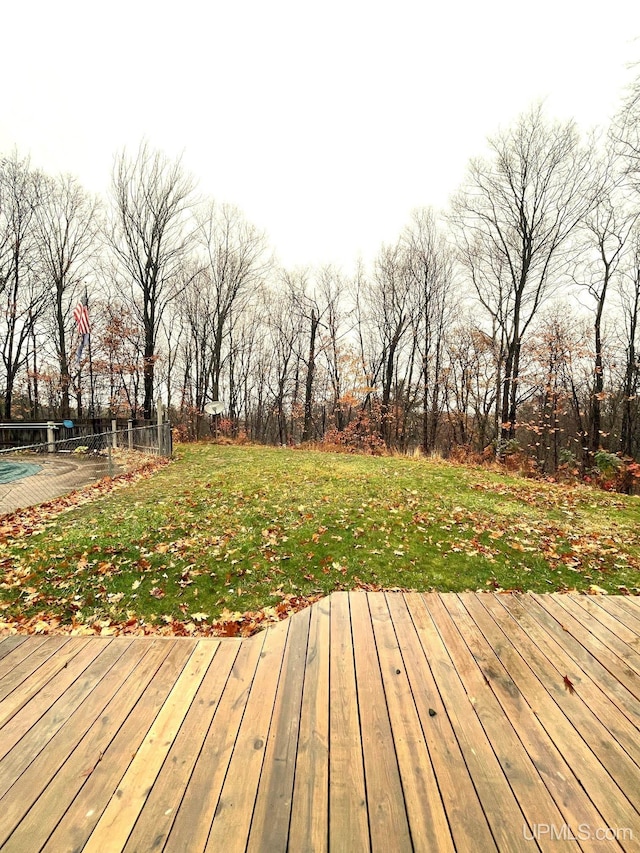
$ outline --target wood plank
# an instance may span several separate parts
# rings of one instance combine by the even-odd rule
[[[144,643],[143,654],[139,663],[132,671],[99,717],[88,730],[76,748],[71,752],[49,784],[19,824],[3,849],[7,853],[16,853],[43,845],[67,810],[93,770],[101,760],[111,761],[109,747],[124,721],[158,670],[170,649],[166,642],[150,640]]]
[[[552,741],[537,715],[511,676],[512,661],[508,644],[509,630],[504,641],[496,642],[495,637],[487,638],[469,612],[471,603],[481,603],[485,608],[500,611],[498,596],[466,594],[459,597],[443,596],[443,601],[478,665],[474,680],[468,682],[469,691],[477,698],[475,705],[490,739],[507,765],[506,774],[512,778],[512,787],[526,815],[529,835],[532,827],[541,825],[568,826],[576,837],[584,824],[596,828],[602,824],[601,816],[577,779],[563,751]],[[491,716],[484,718],[484,707],[493,695],[498,701],[505,719],[513,726],[514,735],[493,726]],[[541,848],[555,850],[562,839],[543,836],[539,842]],[[523,667],[524,677],[530,676],[533,694],[541,687]],[[589,844],[583,843],[583,850],[601,850],[600,842]],[[517,767],[522,750],[527,757],[524,767]],[[575,849],[575,841],[564,840],[566,849]],[[535,775],[531,777],[531,765]]]
[[[618,595],[614,596],[607,596],[608,600],[614,600],[619,608],[623,609],[633,617],[636,621],[640,621],[640,595]]]
[[[211,640],[201,640],[196,646],[157,717],[138,750],[134,759],[129,766],[117,789],[85,844],[84,853],[101,853],[108,849],[119,850],[123,849],[163,763],[218,648],[219,642]]]
[[[11,787],[0,800],[0,844],[4,843],[10,834],[88,730],[103,711],[116,691],[127,678],[146,651],[143,645],[130,643],[118,660],[118,666],[111,669],[109,678],[103,676],[83,700],[80,706],[73,709],[73,713],[65,715],[64,721],[34,759],[12,783]],[[5,761],[8,762],[14,752],[22,754],[21,743],[18,749],[11,752]],[[11,778],[8,774],[6,780]]]
[[[525,817],[524,823],[513,822],[510,833],[523,835],[523,827],[532,827],[544,823],[559,826],[563,824],[563,814],[546,787],[537,767],[519,735],[524,732],[535,754],[544,764],[549,752],[544,734],[527,704],[516,700],[513,682],[478,627],[469,616],[460,599],[453,594],[434,599],[430,606],[438,627],[445,631],[443,639],[473,707]],[[508,706],[509,700],[515,701],[520,715],[520,731],[515,729],[500,699],[500,693]],[[574,849],[568,841],[541,839],[538,845],[544,850],[557,849],[559,845],[566,850]],[[495,682],[495,692],[490,686]]]
[[[150,851],[162,849],[170,830],[190,777],[201,750],[202,745],[214,716],[240,648],[240,642],[224,640],[218,649],[165,761],[124,849],[128,851]]]
[[[14,668],[19,666],[32,654],[39,648],[53,638],[44,636],[30,636],[26,638],[27,642],[15,644],[10,650],[0,661],[0,684]]]
[[[564,611],[554,614],[548,610],[537,600],[527,593],[526,600],[526,612],[533,619],[557,642],[578,665],[580,670],[597,683],[614,704],[636,727],[640,727],[640,705],[637,700],[622,683],[605,668],[599,660],[577,640],[560,620],[566,618]]]
[[[640,680],[635,672],[629,668],[623,660],[609,648],[607,644],[594,633],[582,621],[578,619],[566,608],[562,606],[561,598],[553,595],[542,596],[532,594],[534,600],[559,622],[563,630],[569,633],[621,684],[638,700],[640,700]]]
[[[328,848],[329,804],[329,671],[330,649],[330,598],[325,598],[312,606],[305,669],[297,755],[295,765],[295,778],[289,839],[289,849],[301,853],[326,853]]]
[[[617,619],[630,630],[634,632],[636,636],[640,637],[640,611],[636,615],[622,605],[623,596],[607,596],[601,595],[593,597],[597,604]]]
[[[27,637],[23,635],[10,635],[0,639],[0,661],[21,644],[24,643]]]
[[[190,850],[199,851],[204,850],[220,794],[252,684],[268,631],[243,642],[209,730],[170,831],[164,850],[179,853]]]
[[[0,701],[5,698],[24,681],[69,641],[69,637],[63,636],[50,637],[30,653],[26,659],[21,662],[19,666],[14,666],[11,671],[6,673],[0,682]],[[20,652],[20,646],[15,650]],[[7,663],[10,658],[6,658]]]
[[[393,838],[396,851],[412,850],[411,838],[396,755],[373,630],[366,594],[361,591],[349,595],[353,640],[358,704],[360,710],[361,732],[372,852],[387,850],[389,838]]]
[[[348,594],[340,591],[331,596],[330,661],[329,689],[330,703],[329,739],[329,851],[369,851],[370,847],[364,770],[352,635]]]
[[[91,696],[92,692],[119,658],[126,652],[131,644],[131,639],[120,643],[113,640],[107,640],[100,655],[60,698],[51,707],[6,755],[0,764],[0,797],[4,796],[9,789],[26,769],[49,744],[85,700]]]
[[[571,672],[571,679],[575,689],[586,697],[586,701],[589,707],[607,729],[613,739],[617,741],[640,768],[640,742],[638,738],[638,729],[614,703],[606,690],[606,686],[590,677],[560,643],[534,619],[520,597],[503,595],[490,599],[482,599],[484,606],[493,613],[496,607],[503,607],[520,626],[549,660],[561,677]]]
[[[631,827],[640,812],[640,725],[638,636],[640,605],[615,597],[383,594],[339,593],[264,634],[242,641],[223,641],[215,653],[196,664],[197,650],[218,640],[0,637],[0,664],[6,676],[0,711],[0,846],[9,853],[43,849],[49,853],[75,853],[82,849],[141,851],[267,851],[446,850],[620,849],[620,845],[525,835],[535,826]],[[574,681],[575,694],[565,692],[563,675]]]
[[[228,853],[245,850],[249,834],[252,814],[265,753],[286,643],[291,623],[286,621],[268,631],[231,757],[205,849],[209,853],[218,853],[223,849]]]
[[[606,826],[627,826],[630,814],[638,807],[630,798],[637,785],[637,768],[624,752],[610,738],[599,722],[577,693],[572,695],[565,688],[563,680],[521,629],[511,620],[516,629],[513,636],[518,636],[516,645],[505,635],[480,602],[480,598],[471,593],[460,596],[466,608],[505,666],[518,689],[529,704],[559,751],[571,756],[571,766],[575,775],[606,822]]]
[[[458,850],[473,850],[491,851],[496,849],[492,835],[459,745],[407,606],[404,594],[388,593],[386,599],[397,634],[405,670],[408,678],[416,708],[448,819],[455,845]]]
[[[49,680],[45,686],[24,705],[20,709],[19,714],[12,714],[14,707],[11,703],[11,695],[2,704],[3,710],[7,704],[7,715],[11,715],[10,719],[4,723],[0,740],[0,759],[2,759],[51,707],[82,674],[106,647],[104,641],[99,640],[95,643],[93,639],[67,664],[54,680]],[[18,702],[23,697],[17,694]]]
[[[109,745],[101,760],[95,764],[96,757],[94,744],[93,759],[83,771],[83,785],[43,848],[48,853],[75,853],[82,848],[114,793],[136,753],[143,739],[156,718],[197,643],[192,639],[182,638],[178,640],[163,639],[156,642],[165,648],[158,653],[162,662],[145,685],[141,696]],[[149,640],[145,639],[136,641],[147,644]],[[86,777],[86,768],[93,771]]]
[[[419,594],[406,594],[408,606],[436,682],[442,700],[444,713],[449,717],[498,849],[511,852],[531,850],[530,842],[525,841],[522,831],[526,818],[513,792],[500,762],[476,712],[472,695],[468,694],[463,682],[477,666],[470,653],[463,654],[458,632],[442,602],[436,593]],[[451,657],[448,648],[450,643],[459,650],[454,663]]]
[[[305,667],[310,627],[310,608],[291,616],[286,646],[254,809],[247,848],[248,853],[259,853],[265,850],[274,853],[287,850],[293,793]]]
[[[89,638],[72,638],[54,654],[5,698],[0,701],[0,728],[4,725],[23,707],[40,692],[49,681],[60,676],[74,658],[89,642]]]
[[[640,674],[640,657],[636,648],[631,647],[626,641],[621,639],[613,632],[578,603],[577,597],[567,595],[555,594],[551,596],[569,613],[594,637],[598,638],[603,645],[617,656],[627,671],[628,675],[637,679]]]
[[[588,596],[571,596],[572,604],[580,607],[604,626],[618,640],[626,644],[635,654],[630,656],[636,658],[636,672],[640,666],[640,638],[632,629],[628,627],[614,615],[594,600],[596,596]],[[629,652],[625,649],[628,658]],[[604,598],[607,596],[598,596]]]
[[[385,598],[374,592],[367,597],[391,727],[392,742],[394,743],[412,842],[414,848],[442,851],[454,851],[454,846],[449,825],[418,714],[396,634]]]

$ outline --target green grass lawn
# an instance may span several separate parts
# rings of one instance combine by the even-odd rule
[[[178,620],[204,624],[218,619],[223,611],[250,611],[278,604],[286,595],[309,596],[362,585],[429,590],[521,589],[541,592],[598,587],[612,593],[640,588],[640,498],[607,494],[582,486],[568,487],[495,474],[481,469],[419,459],[338,455],[285,449],[184,444],[177,449],[176,460],[147,479],[59,515],[40,532],[2,545],[0,564],[5,573],[0,588],[0,621],[18,617],[52,616],[75,623],[143,621],[147,624]]]

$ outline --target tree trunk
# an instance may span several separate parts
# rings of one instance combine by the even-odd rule
[[[318,323],[319,321],[314,309],[312,309],[311,316],[310,341],[305,387],[304,422],[302,437],[303,442],[310,440],[312,429],[312,399],[313,383],[315,368],[315,343]]]

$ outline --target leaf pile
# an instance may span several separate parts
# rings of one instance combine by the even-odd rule
[[[68,624],[63,624],[60,617],[50,614],[41,614],[30,617],[14,617],[6,621],[0,620],[0,636],[14,634],[68,634],[72,636],[142,636],[151,635],[166,636],[231,637],[249,637],[271,624],[275,624],[318,601],[322,596],[301,596],[285,595],[277,605],[243,613],[232,613],[227,610],[223,611],[217,620],[208,623],[209,616],[205,613],[192,613],[187,621],[180,620],[168,615],[162,616],[162,624],[148,624],[134,616],[123,622],[114,622],[108,618],[97,620],[90,624],[73,620]]]

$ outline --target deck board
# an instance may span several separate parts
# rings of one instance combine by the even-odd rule
[[[0,701],[6,697],[33,674],[52,656],[69,642],[69,637],[55,637],[51,642],[43,643],[35,649],[18,665],[12,665],[13,656],[7,657],[4,662],[8,669],[2,677],[0,684]],[[16,650],[16,654],[20,655],[20,646]]]
[[[8,853],[202,851],[322,853],[338,851],[483,851],[640,850],[640,605],[635,597],[611,596],[339,592],[250,639],[10,637],[0,639],[0,848]]]
[[[11,635],[0,639],[0,661],[20,645],[26,641],[27,637],[24,635]]]
[[[7,654],[0,659],[0,679],[4,679],[13,669],[17,667],[31,655],[35,654],[38,648],[46,644],[53,650],[60,641],[57,637],[55,645],[52,641],[52,638],[43,636],[32,636],[28,638],[28,642],[17,643],[18,638],[8,637],[2,642],[8,643],[8,647]],[[28,674],[28,664],[24,669],[24,673]],[[26,641],[27,637],[21,638]]]
[[[424,733],[385,598],[376,594],[370,594],[368,598],[390,724],[397,760],[412,841],[414,846],[453,852],[454,846],[446,814],[431,761]]]
[[[620,596],[615,597],[603,596],[593,596],[594,601],[608,613],[612,615],[629,630],[633,632],[638,637],[640,637],[640,612],[635,614],[624,606]]]
[[[258,664],[262,654],[266,635],[258,635],[242,645],[235,660],[224,693],[217,707],[210,727],[204,738],[203,746],[186,788],[163,849],[177,853],[191,849],[202,852],[205,848],[219,798]]]
[[[330,666],[329,779],[329,850],[336,851],[346,848],[345,839],[352,839],[354,853],[361,850],[370,851],[370,843],[359,709],[348,595],[344,593],[335,593],[331,599]]]
[[[380,665],[366,596],[364,592],[351,594],[351,615],[358,705],[360,712],[361,731],[371,846],[373,852],[388,850],[389,837],[394,838],[394,845],[398,853],[411,849],[411,840],[400,775],[384,688],[380,676]]]
[[[6,851],[19,851],[28,849],[30,839],[36,834],[41,833],[46,837],[54,830],[84,783],[108,752],[109,745],[140,698],[144,690],[156,673],[168,650],[167,645],[157,642],[151,642],[123,685],[112,696],[108,704],[61,766],[24,817],[6,845]],[[108,762],[114,764],[113,754],[109,753]]]
[[[609,826],[620,826],[634,809],[624,792],[632,796],[637,784],[637,767],[617,744],[613,742],[577,691],[572,695],[564,686],[563,676],[552,669],[549,663],[524,633],[517,633],[512,642],[502,633],[498,624],[491,619],[482,603],[476,597],[464,596],[469,611],[494,649],[505,663],[517,688],[532,708],[558,750],[571,757],[571,766],[579,782]],[[535,823],[545,823],[538,819]]]
[[[640,679],[637,673],[630,669],[625,660],[617,654],[617,649],[612,648],[607,644],[607,640],[600,637],[600,625],[596,620],[588,618],[587,614],[581,614],[565,607],[553,595],[543,598],[536,596],[536,600],[560,623],[562,628],[577,640],[593,658],[597,661],[634,696],[636,700],[640,700]],[[609,632],[610,639],[615,639]]]
[[[329,680],[330,606],[328,599],[318,603],[311,611],[305,666],[298,744],[295,765],[295,775],[289,837],[290,848],[301,853],[325,853],[328,847],[329,799]]]
[[[499,601],[493,599],[482,602],[493,612],[501,606],[523,628],[531,639],[555,667],[558,677],[564,678],[564,674],[571,673],[571,679],[575,689],[588,699],[588,705],[600,722],[608,729],[609,737],[622,746],[640,768],[640,745],[637,728],[612,701],[606,690],[612,683],[603,683],[602,676],[593,678],[582,669],[581,663],[573,657],[548,633],[533,619],[529,610],[520,600],[510,597],[504,597]]]
[[[616,608],[624,611],[634,617],[636,621],[636,626],[640,621],[640,603],[638,601],[636,596],[604,596],[607,600],[607,607],[610,603],[615,604]]]
[[[399,640],[399,645],[425,741],[427,746],[454,843],[457,849],[466,850],[476,848],[487,851],[496,849],[492,834],[458,740],[453,723],[447,714],[445,700],[441,695],[429,662],[423,648],[404,595],[390,593],[385,597]]]
[[[51,853],[70,853],[82,849],[136,754],[143,739],[166,700],[171,688],[176,681],[195,645],[192,640],[179,643],[164,642],[151,659],[151,668],[140,677],[141,696],[113,739],[109,743],[89,741],[87,745],[91,755],[91,761],[84,766],[79,777],[83,784],[72,800],[65,803],[65,810],[43,849]],[[97,760],[102,752],[102,760]]]
[[[622,641],[636,653],[640,651],[640,637],[622,621],[609,611],[605,606],[601,606],[595,602],[593,596],[582,596],[581,598],[575,599],[575,603],[581,608],[586,611],[612,633],[618,640]],[[628,655],[628,649],[625,649],[625,656]]]
[[[515,683],[503,661],[507,656],[487,642],[486,635],[465,607],[466,596],[459,600],[453,598],[447,599],[447,607],[478,667],[467,667],[465,683],[475,709],[497,753],[500,763],[524,813],[527,827],[541,824],[570,825],[575,832],[580,823],[598,820],[598,813],[571,772],[560,751],[551,743],[537,714]],[[540,840],[541,849],[572,849],[571,842],[547,838]],[[459,642],[453,656],[465,649]]]
[[[211,853],[224,850],[230,852],[246,849],[268,740],[288,633],[291,629],[291,622],[281,625],[281,630],[270,632],[266,637],[220,795],[205,850]]]
[[[41,680],[36,672],[32,678],[25,679],[21,687],[8,695],[0,704],[0,727],[4,727],[0,744],[0,760],[10,749],[72,684],[100,653],[101,643],[86,644],[79,640],[80,646],[75,645],[75,639],[73,645],[69,644],[65,647],[64,653],[59,652],[50,663],[56,678],[50,677]],[[48,666],[46,675],[49,676],[51,670]],[[71,657],[68,653],[67,649],[74,653]],[[19,710],[21,714],[13,721]]]
[[[298,744],[304,677],[304,671],[310,628],[310,610],[291,622],[282,666],[253,815],[247,849],[251,851],[269,850],[276,853],[287,848]]]
[[[208,728],[220,701],[239,650],[239,644],[224,643],[216,650],[215,657],[200,685],[178,734],[168,750],[161,770],[144,805],[143,809],[127,842],[125,850],[153,851],[162,848],[167,836],[202,747],[203,734]]]

